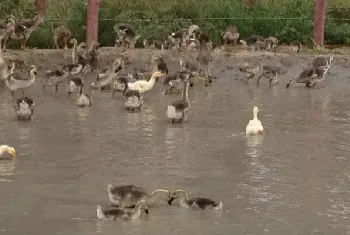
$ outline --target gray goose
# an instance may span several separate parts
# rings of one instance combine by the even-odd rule
[[[11,95],[12,99],[14,95],[14,91],[21,89],[22,91],[22,96],[24,96],[24,89],[26,89],[32,86],[33,86],[34,83],[36,78],[37,72],[37,67],[34,65],[33,65],[29,68],[28,73],[28,75],[29,79],[25,78],[19,73],[13,73],[9,74],[6,80],[6,84],[9,89],[11,91]]]
[[[211,199],[202,197],[189,198],[187,192],[183,191],[185,190],[175,190],[168,202],[169,205],[172,205],[172,203],[175,199],[180,198],[181,198],[180,202],[180,206],[186,208],[190,208],[205,209],[209,209],[218,210],[218,211],[222,210],[223,204],[222,202],[217,202]]]
[[[276,85],[279,83],[277,75],[281,73],[281,68],[277,66],[265,65],[263,65],[261,69],[262,71],[259,76],[257,80],[257,85],[259,86],[260,79],[263,77],[264,77],[269,80],[269,84],[272,85]]]
[[[175,101],[168,105],[166,114],[171,123],[179,122],[183,122],[186,121],[187,116],[186,113],[190,107],[188,95],[189,82],[187,79],[184,83],[183,89],[182,96],[181,100],[179,100]]]
[[[188,80],[191,75],[188,71],[178,71],[178,72],[171,74],[166,75],[161,86],[160,93],[161,94],[165,94],[163,91],[166,86],[169,88],[170,92],[172,92],[173,88],[177,89],[177,90],[179,94],[183,86],[183,82],[186,80]]]
[[[297,83],[305,83],[306,85],[306,87],[313,87],[319,82],[324,80],[324,75],[327,70],[328,69],[322,68],[318,68],[310,67],[312,68],[307,68],[302,71],[298,77],[289,80],[291,81],[286,85],[286,89],[287,88],[291,87],[292,84]]]
[[[84,84],[84,79],[87,74],[87,73],[91,71],[91,67],[90,65],[86,65],[80,75],[76,76],[70,76],[66,79],[68,79],[68,97],[70,97],[71,93],[78,92],[79,92],[81,96]]]
[[[170,191],[163,189],[159,189],[155,190],[151,193],[148,193],[144,188],[133,185],[122,185],[114,186],[108,183],[108,194],[110,202],[113,205],[119,206],[121,208],[135,207],[140,200],[145,200],[147,205],[153,204],[160,196],[167,202],[170,198]]]
[[[98,219],[103,220],[114,220],[118,219],[123,220],[131,220],[140,218],[142,210],[147,214],[149,214],[148,206],[146,205],[146,201],[144,200],[140,200],[132,211],[128,211],[122,208],[118,208],[114,207],[104,208],[100,205],[97,206],[96,214]]]

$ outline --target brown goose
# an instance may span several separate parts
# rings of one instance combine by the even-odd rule
[[[313,68],[307,68],[302,71],[299,76],[293,79],[290,79],[290,81],[286,86],[286,88],[289,88],[292,84],[297,83],[305,83],[307,87],[313,87],[318,83],[324,80],[324,75],[327,70],[328,69],[322,68],[315,68],[311,67]]]

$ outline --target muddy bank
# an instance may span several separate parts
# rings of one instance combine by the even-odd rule
[[[284,53],[262,52],[255,52],[244,50],[238,50],[233,52],[217,51],[213,51],[212,54],[214,62],[213,71],[219,76],[238,76],[239,74],[236,68],[237,63],[246,62],[257,62],[264,64],[280,66],[292,76],[296,75],[305,67],[309,64],[316,55],[308,53]],[[179,69],[179,58],[190,59],[194,60],[199,51],[188,51],[182,52],[170,50],[132,49],[122,49],[113,47],[107,48],[100,48],[100,58],[99,69],[105,68],[114,61],[116,57],[121,56],[125,62],[125,67],[122,73],[134,73],[134,68],[141,69],[148,69],[149,67],[152,55],[157,54],[162,56],[168,64],[171,73]],[[24,72],[33,64],[37,66],[39,70],[39,81],[43,76],[45,71],[49,70],[57,69],[66,64],[71,62],[71,50],[39,49],[33,49],[31,50],[11,50],[4,52],[4,56],[7,61],[14,61],[17,65],[17,69]],[[350,56],[344,55],[333,55],[335,58],[332,66],[344,68],[349,68],[348,60]]]

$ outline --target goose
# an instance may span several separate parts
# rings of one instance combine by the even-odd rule
[[[244,79],[246,80],[246,84],[248,84],[249,80],[254,78],[258,73],[259,75],[260,69],[260,65],[256,63],[250,63],[246,62],[241,64],[242,63],[237,64],[238,67],[240,72],[242,72]]]
[[[113,81],[116,77],[118,72],[123,68],[124,68],[124,60],[121,58],[117,58],[113,63],[111,66],[101,77],[99,73],[98,80],[98,81],[91,84],[90,87],[101,90],[103,88],[108,87],[108,89],[113,82]]]
[[[287,88],[291,87],[292,84],[297,83],[305,83],[306,85],[306,87],[313,87],[317,84],[316,83],[323,81],[325,77],[325,74],[328,70],[328,68],[318,68],[310,67],[312,68],[307,68],[302,71],[298,77],[290,79],[290,82],[286,85],[286,89]]]
[[[127,74],[127,76],[121,76],[117,75],[117,79],[114,81],[113,85],[113,89],[112,98],[114,98],[116,92],[123,92],[125,89],[126,84],[131,81],[135,81],[132,74]]]
[[[163,92],[164,86],[168,86],[171,92],[173,88],[176,88],[179,94],[182,88],[183,84],[184,81],[189,79],[189,78],[191,74],[187,71],[181,71],[171,74],[166,75],[161,86],[160,93],[161,94],[166,94]]]
[[[56,70],[53,71],[49,70],[45,73],[45,78],[44,83],[42,86],[42,90],[44,91],[47,86],[51,86],[50,87],[54,86],[55,88],[55,93],[57,93],[59,85],[64,81],[66,80],[69,75],[66,71]]]
[[[333,60],[334,60],[334,56],[324,57],[318,56],[320,57],[316,57],[312,62],[312,67],[316,69],[325,70],[324,75],[325,76],[330,68]],[[323,79],[325,78],[324,76]]]
[[[71,38],[72,34],[71,30],[70,30],[64,25],[57,25],[55,26],[57,27],[53,26],[53,39],[56,49],[59,49],[59,42],[63,41],[64,45],[64,49],[68,50],[68,40]]]
[[[267,79],[269,79],[269,84],[272,85],[278,85],[278,78],[277,76],[280,72],[281,74],[281,68],[277,66],[263,65],[261,68],[262,71],[259,76],[257,80],[257,85],[259,86],[260,79],[263,77],[264,77]]]
[[[80,107],[91,107],[93,105],[93,101],[91,96],[89,94],[83,93],[78,97],[77,102],[77,106]]]
[[[263,134],[264,130],[264,129],[260,120],[258,119],[257,115],[259,111],[258,107],[256,106],[254,106],[253,111],[253,119],[249,121],[249,122],[246,127],[246,135],[252,135]]]
[[[34,65],[32,65],[29,69],[28,71],[29,79],[23,78],[21,74],[19,73],[10,73],[6,80],[6,84],[9,89],[11,92],[11,93],[12,99],[14,95],[14,91],[21,89],[22,90],[22,94],[24,97],[24,89],[26,89],[32,86],[33,86],[34,83],[36,78],[37,72],[37,67]]]
[[[15,148],[11,147],[7,145],[0,145],[0,157],[6,154],[6,153],[10,154],[14,159],[16,156],[16,152]]]
[[[101,205],[97,205],[97,218],[101,220],[114,220],[118,219],[125,220],[132,220],[140,218],[142,210],[147,214],[149,214],[149,211],[145,200],[140,200],[132,211],[126,211],[125,209],[119,208],[107,208],[103,209]]]
[[[68,77],[68,97],[70,97],[70,94],[74,92],[78,92],[81,94],[82,94],[82,90],[84,85],[84,79],[87,74],[87,73],[91,71],[91,67],[90,65],[86,65],[83,70],[82,73],[78,76],[72,76]]]
[[[222,210],[223,204],[222,202],[217,202],[211,199],[201,197],[197,197],[189,199],[187,192],[183,190],[178,189],[173,193],[171,197],[168,201],[168,204],[171,205],[174,200],[178,198],[181,198],[180,202],[180,206],[185,208],[189,208],[208,209],[218,210],[220,211]]]
[[[126,185],[112,186],[109,182],[108,185],[108,193],[109,199],[112,205],[117,205],[121,208],[132,207],[136,205],[140,200],[145,200],[148,206],[154,204],[157,200],[159,196],[162,196],[164,200],[168,201],[170,197],[170,193],[168,190],[162,189],[158,189],[149,194],[144,188],[135,186],[136,185]]]
[[[80,63],[76,64],[68,64],[63,66],[62,69],[64,71],[67,73],[68,73],[72,76],[76,76],[76,75],[80,74],[85,66],[83,64],[79,64]]]
[[[124,99],[124,105],[126,110],[129,111],[141,110],[143,105],[143,98],[141,94],[140,94],[138,90],[130,90],[129,91],[127,82],[124,78],[123,80],[124,84],[124,89],[123,93]],[[114,97],[114,94],[113,95]]]
[[[184,122],[186,119],[186,113],[188,110],[190,106],[188,96],[189,81],[187,79],[184,83],[183,89],[182,96],[181,100],[178,100],[171,103],[167,108],[167,116],[171,123],[178,122]]]
[[[14,72],[15,67],[15,63],[13,61],[11,66],[10,66],[5,62],[0,51],[0,78],[1,86],[3,87],[6,82],[7,77]]]
[[[151,90],[153,87],[155,83],[156,79],[161,77],[165,74],[161,73],[163,72],[157,71],[153,73],[149,81],[141,80],[136,81],[132,83],[128,83],[128,89],[133,90],[138,90],[140,94],[143,94]]]
[[[14,106],[15,111],[18,118],[18,120],[31,120],[32,115],[34,111],[34,106],[35,106],[34,102],[31,98],[27,97],[18,98]]]

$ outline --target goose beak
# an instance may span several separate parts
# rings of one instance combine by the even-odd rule
[[[168,200],[168,204],[171,205],[172,205],[172,203],[175,199],[176,198],[172,197]]]

